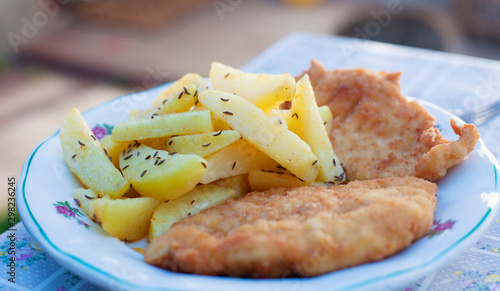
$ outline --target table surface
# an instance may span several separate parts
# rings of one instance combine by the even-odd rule
[[[452,111],[460,109],[467,111],[500,98],[500,62],[444,53],[384,44],[363,40],[310,34],[297,32],[287,36],[263,52],[242,68],[246,71],[268,73],[280,73],[287,72],[293,75],[297,75],[307,68],[311,59],[317,59],[330,69],[363,67],[375,70],[390,72],[402,71],[401,85],[403,94],[425,100]],[[32,239],[22,223],[15,225],[16,260],[17,266],[15,284],[9,282],[8,267],[10,239],[8,230],[0,235],[0,259],[2,263],[0,279],[0,290],[104,290],[84,280],[77,275],[59,265]],[[495,218],[483,236],[463,254],[441,269],[415,282],[409,282],[404,290],[500,290],[500,213]],[[496,118],[488,123],[479,127],[482,138],[495,157],[500,158],[500,118]]]

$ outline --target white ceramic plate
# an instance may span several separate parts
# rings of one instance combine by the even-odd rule
[[[80,186],[64,164],[58,131],[35,149],[25,162],[17,190],[17,201],[22,221],[31,234],[55,260],[81,276],[106,288],[114,290],[299,290],[382,289],[393,288],[410,283],[437,269],[462,252],[478,239],[494,216],[499,203],[497,184],[497,162],[481,141],[465,162],[451,170],[445,178],[439,181],[438,204],[435,214],[436,224],[428,235],[398,254],[382,261],[363,265],[312,278],[300,279],[247,279],[203,276],[175,273],[156,268],[143,262],[143,256],[118,240],[109,236],[96,225],[79,212],[72,197],[72,190]],[[127,118],[129,108],[147,107],[164,85],[142,93],[123,96],[96,107],[83,114],[90,127],[112,125]],[[456,139],[449,125],[451,114],[429,103],[422,103],[437,119],[437,124],[446,138]],[[145,241],[136,244],[144,247]]]

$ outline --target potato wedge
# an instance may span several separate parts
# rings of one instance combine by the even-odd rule
[[[278,108],[280,104],[286,101],[291,101],[294,95],[295,87],[295,79],[289,74],[276,75],[266,74],[258,74],[246,73],[218,62],[213,62],[210,69],[209,76],[213,89],[237,94],[252,103],[266,112],[272,109]]]
[[[175,198],[186,193],[195,187],[204,173],[207,162],[201,157],[194,155],[186,155],[169,153],[162,150],[157,150],[143,145],[138,142],[120,157],[120,167],[124,176],[142,196],[146,196],[153,197],[160,201],[164,201]]]
[[[105,197],[103,198],[95,199],[89,202],[94,211],[94,220],[108,233],[112,236],[126,242],[138,240],[146,236],[149,230],[150,223],[153,212],[159,203],[159,201],[150,197],[145,197],[122,199],[110,199]]]
[[[62,124],[60,132],[61,145],[64,157],[69,169],[84,185],[93,190],[100,196],[108,195],[112,198],[119,198],[129,189],[129,185],[127,181],[109,159],[100,144],[94,136],[80,113],[77,109],[72,109],[67,115]]]
[[[248,179],[248,174],[242,174],[234,176],[233,176],[215,181],[209,184],[211,184],[216,185],[220,187],[229,188],[235,190],[238,194],[237,198],[240,198],[251,192],[251,190]]]
[[[327,105],[323,105],[323,106],[318,107],[319,112],[321,116],[321,118],[325,127],[326,132],[329,133],[331,132],[333,125],[333,116],[330,109]]]
[[[303,181],[296,177],[286,174],[279,172],[273,172],[258,170],[253,170],[249,172],[248,177],[249,184],[252,191],[265,191],[271,188],[287,187],[286,188],[305,186],[310,186],[311,183]]]
[[[276,167],[278,163],[260,151],[247,141],[244,139],[240,139],[232,144],[210,155],[205,157],[207,164],[207,168],[204,174],[200,180],[201,183],[205,184],[229,177],[247,173],[253,169],[267,169]]]
[[[206,81],[198,74],[192,73],[188,73],[176,81],[168,88],[165,91],[161,92],[153,102],[153,107],[157,108],[158,107],[162,107],[168,100],[172,99],[177,98],[186,90],[185,87],[189,85],[194,85],[195,89],[199,92],[208,89],[208,85]]]
[[[186,112],[162,115],[154,116],[148,119],[133,119],[123,122],[118,123],[114,128],[112,134],[113,141],[128,141],[177,135],[182,135],[207,132],[213,131],[211,115],[209,110],[202,111]]]
[[[100,141],[100,143],[105,153],[107,154],[111,161],[118,170],[119,168],[119,159],[120,155],[131,144],[130,142],[119,142],[113,141],[111,135],[105,135]]]
[[[217,132],[213,132],[189,135],[185,135],[166,138],[163,143],[165,150],[169,152],[176,152],[182,154],[195,154],[201,157],[204,157],[217,151],[233,143],[242,137],[239,132],[234,130],[221,130]]]
[[[316,180],[324,182],[333,182],[337,185],[345,180],[345,175],[339,160],[334,151],[322,120],[308,75],[306,73],[297,83],[296,92],[290,109],[292,121],[288,127],[310,146],[314,154],[318,159],[319,171]]]
[[[240,96],[225,92],[219,91],[210,90],[200,93],[199,98],[200,102],[220,118],[224,120],[234,129],[239,131],[241,135],[258,149],[286,168],[291,172],[300,178],[308,182],[314,181],[319,170],[318,159],[313,153],[310,146],[294,133],[287,129],[287,125],[279,118],[274,116],[268,117],[262,110]]]
[[[191,191],[175,199],[160,204],[155,210],[151,219],[151,224],[148,235],[148,240],[150,241],[164,232],[169,229],[172,224],[183,218],[197,213],[201,211],[222,203],[227,200],[236,198],[238,194],[235,190],[214,185],[198,185]]]
[[[96,193],[91,189],[78,188],[73,190],[73,196],[76,203],[89,218],[93,220],[94,215],[94,211],[90,203],[92,201],[95,199],[99,198],[98,194]]]
[[[158,114],[164,114],[184,112],[189,111],[191,107],[198,103],[198,94],[199,92],[197,87],[193,84],[189,84],[183,87],[183,91],[176,97],[166,99],[164,103],[159,107]]]
[[[148,139],[140,140],[140,143],[147,146],[151,148],[158,149],[163,149],[163,142],[164,138],[152,138]],[[135,141],[130,145],[133,145],[137,143],[139,141]]]
[[[223,120],[216,116],[217,115],[212,114],[212,120],[214,131],[227,130],[232,130],[230,126]],[[208,109],[204,107],[201,103],[199,103],[190,110],[192,111],[197,111],[208,110]]]
[[[113,141],[111,135],[105,135],[100,141],[101,144],[105,152],[114,164],[116,168],[120,169],[119,160],[120,160],[120,156],[134,145],[138,144],[138,141],[133,141],[119,142]],[[164,138],[152,138],[150,139],[145,139],[140,141],[140,143],[149,147],[156,149],[163,149],[163,142]]]
[[[318,107],[319,112],[327,133],[331,132],[333,125],[333,116],[329,107],[325,105]],[[288,109],[274,109],[271,113],[272,116],[277,116],[281,118],[289,127],[289,129],[293,128],[293,126],[295,126],[291,123],[297,120],[294,115],[294,119],[292,119],[291,115],[292,115],[290,110]]]
[[[289,109],[275,109],[271,111],[271,116],[275,116],[278,117],[288,125],[288,126],[292,119],[291,118],[291,114]]]

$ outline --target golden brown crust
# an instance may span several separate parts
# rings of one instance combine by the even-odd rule
[[[453,119],[449,121],[454,131],[460,138],[456,141],[442,143],[435,146],[421,158],[415,167],[416,171],[416,176],[422,178],[429,180],[436,180],[444,177],[448,169],[456,165],[461,163],[474,148],[479,138],[479,133],[476,127],[471,124],[466,124],[461,126]]]
[[[415,177],[405,177],[380,180],[356,181],[329,189],[322,187],[301,187],[287,190],[283,188],[251,193],[241,199],[231,200],[178,222],[169,230],[151,242],[145,252],[145,262],[170,270],[197,274],[260,277],[285,277],[290,275],[313,276],[372,261],[380,260],[405,248],[415,240],[425,235],[432,222],[436,199],[437,185]]]
[[[379,73],[365,69],[355,69],[326,71],[319,62],[312,61],[312,67],[304,72],[309,75],[314,89],[318,105],[328,105],[334,118],[333,127],[330,133],[330,138],[335,151],[341,161],[349,180],[361,180],[382,178],[396,176],[413,176],[417,175],[416,165],[419,164],[419,173],[443,173],[450,167],[459,163],[461,157],[453,157],[453,161],[442,163],[430,161],[438,155],[429,155],[424,163],[420,160],[433,148],[438,145],[448,143],[435,126],[435,120],[424,107],[415,102],[408,102],[401,93],[399,83],[399,73]],[[461,144],[467,143],[467,148],[473,149],[478,139],[464,139]],[[429,175],[417,174],[430,180],[438,179],[441,175]],[[466,128],[472,129],[476,127],[471,125]],[[452,156],[442,155],[447,158]],[[439,169],[435,166],[444,167]]]

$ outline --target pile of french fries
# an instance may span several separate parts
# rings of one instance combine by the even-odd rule
[[[328,106],[318,107],[307,74],[297,81],[290,75],[251,74],[214,62],[211,66],[209,76],[212,90],[204,78],[197,74],[187,74],[157,96],[150,108],[130,111],[130,117],[127,121],[116,124],[111,134],[98,141],[77,109],[73,109],[66,117],[61,128],[60,135],[64,158],[70,170],[85,187],[74,190],[74,199],[81,209],[111,235],[123,241],[135,241],[147,236],[150,241],[169,228],[176,221],[228,200],[240,197],[251,191],[262,191],[275,187],[291,187],[317,185],[332,185],[344,182],[346,178],[340,162],[335,154],[327,134],[331,129],[332,116]],[[291,102],[291,109],[280,109],[280,105],[287,101]]]

